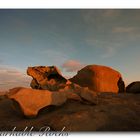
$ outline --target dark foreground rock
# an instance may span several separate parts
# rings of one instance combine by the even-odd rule
[[[140,81],[135,81],[137,82],[133,82],[126,87],[126,92],[129,93],[140,93]]]
[[[23,117],[23,115],[18,113],[14,110],[13,109],[13,105],[12,100],[6,99],[0,100],[0,131],[10,131],[16,126],[16,130],[21,130],[22,132],[27,125],[29,129],[32,125],[34,127],[33,131],[39,131],[39,129],[46,126],[50,126],[51,130],[56,130],[54,131],[61,130],[65,125],[65,130],[70,131],[140,131],[140,94],[134,95],[136,94],[109,94],[106,93],[99,95],[98,105],[83,104],[85,103],[79,101],[69,100],[64,104],[63,105],[58,107],[50,106],[41,110],[39,114],[36,118],[30,119]]]

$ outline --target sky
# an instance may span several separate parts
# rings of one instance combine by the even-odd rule
[[[0,90],[4,90],[18,86],[29,86],[30,82],[32,78],[27,75],[26,72],[28,66],[37,66],[41,65],[50,66],[54,65],[58,67],[61,71],[64,76],[69,77],[75,76],[76,72],[85,66],[91,64],[95,64],[108,66],[113,68],[121,73],[126,85],[134,81],[140,81],[140,54],[140,10],[126,10],[128,9],[123,10],[121,9],[117,10],[109,9],[111,10],[95,9],[63,10],[46,9],[26,10],[18,9],[16,10],[0,9]]]

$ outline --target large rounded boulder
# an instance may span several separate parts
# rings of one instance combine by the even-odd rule
[[[96,65],[89,65],[78,71],[78,73],[73,78],[69,79],[70,81],[75,83],[78,84],[83,87],[87,87],[92,90],[94,91],[101,92],[113,92],[117,93],[120,92],[124,92],[125,90],[125,85],[122,78],[121,74],[117,71],[111,68],[106,66]]]
[[[129,93],[140,93],[140,81],[135,81],[137,82],[133,82],[126,87],[126,92]]]

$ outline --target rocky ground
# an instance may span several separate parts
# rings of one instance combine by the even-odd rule
[[[50,106],[41,110],[40,110],[39,114],[35,118],[29,119],[30,118],[25,118],[24,116],[13,109],[13,105],[12,100],[8,99],[6,99],[2,96],[1,95],[0,102],[0,131],[10,131],[16,126],[16,130],[20,130],[23,131],[26,126],[30,127],[32,126],[34,127],[33,131],[39,131],[39,129],[45,126],[49,126],[52,130],[58,131],[62,129],[65,125],[65,130],[68,131],[140,131],[140,94],[128,94],[124,93],[116,94],[107,93],[103,93],[99,95],[98,100],[98,105],[89,104],[85,103],[79,101],[69,100],[64,104],[58,107],[54,106]]]
[[[129,85],[131,86],[126,87],[121,74],[117,71],[105,66],[93,65],[89,65],[79,71],[76,76],[69,80],[63,77],[60,72],[56,66],[42,66],[28,67],[27,74],[33,78],[30,84],[31,88],[27,88],[19,87],[11,89],[6,93],[7,96],[1,93],[0,100],[0,131],[12,131],[15,126],[17,131],[23,131],[27,127],[28,132],[33,127],[32,131],[40,131],[40,129],[50,127],[51,130],[56,131],[62,131],[60,130],[69,131],[140,131],[140,118],[139,120],[140,112],[140,82],[136,81]],[[59,96],[62,94],[63,96]]]

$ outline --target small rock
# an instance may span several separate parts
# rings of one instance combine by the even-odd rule
[[[135,81],[137,82],[133,82],[126,87],[126,92],[129,93],[140,93],[140,81]]]

